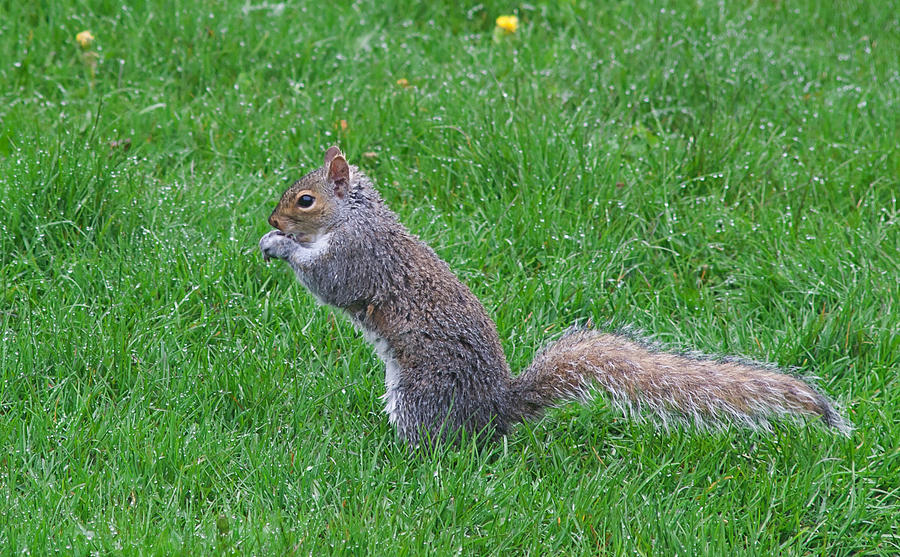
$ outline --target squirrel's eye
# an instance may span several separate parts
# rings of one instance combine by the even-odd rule
[[[304,208],[308,208],[312,206],[316,198],[311,195],[305,194],[300,196],[297,203],[299,207]]]

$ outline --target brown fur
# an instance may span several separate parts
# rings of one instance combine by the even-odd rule
[[[679,422],[689,421],[700,426],[719,426],[731,421],[766,428],[768,415],[800,415],[821,416],[826,423],[845,433],[850,429],[824,397],[804,381],[764,365],[733,359],[714,358],[662,352],[623,336],[586,330],[572,331],[537,356],[531,366],[514,381],[515,387],[536,395],[537,404],[526,409],[523,417],[532,417],[541,413],[540,401],[553,396],[563,399],[589,398],[592,385],[599,384],[612,398],[614,403],[629,409],[635,414],[648,411],[661,417],[665,426],[671,420]],[[543,373],[544,368],[561,370],[554,374]]]

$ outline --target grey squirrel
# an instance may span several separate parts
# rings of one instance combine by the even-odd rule
[[[546,408],[570,400],[586,400],[595,387],[605,391],[614,404],[638,414],[650,412],[667,424],[670,420],[714,427],[733,422],[768,429],[770,416],[819,416],[825,424],[846,435],[851,428],[827,399],[806,382],[767,366],[728,358],[711,358],[664,352],[622,335],[575,328],[544,348],[519,376],[511,375],[496,329],[481,303],[431,248],[409,233],[383,201],[371,182],[357,167],[349,165],[338,147],[330,147],[325,154],[323,166],[307,174],[286,190],[267,222],[276,229],[261,237],[259,246],[265,258],[286,260],[302,284],[322,303],[342,309],[373,346],[385,365],[385,410],[401,438],[413,446],[457,437],[460,430],[473,434],[487,431],[492,438],[506,434],[515,423],[540,416]]]

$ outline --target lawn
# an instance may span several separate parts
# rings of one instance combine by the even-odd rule
[[[671,1],[653,2],[315,2],[59,0],[0,4],[0,554],[382,554],[897,555],[900,551],[900,206],[900,2]],[[332,143],[369,174],[403,222],[447,260],[494,316],[513,370],[521,370],[544,343],[575,322],[630,329],[672,348],[748,356],[814,375],[857,429],[846,439],[813,424],[777,423],[772,431],[663,429],[626,419],[601,397],[586,406],[565,405],[494,444],[411,454],[398,440],[382,411],[384,366],[346,319],[316,304],[282,263],[264,263],[256,245],[282,189],[317,164]],[[497,16],[516,14],[520,23],[513,34],[494,28]]]

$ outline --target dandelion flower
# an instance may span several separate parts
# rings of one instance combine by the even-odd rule
[[[94,37],[90,30],[86,30],[77,34],[75,38],[76,40],[82,48],[88,48],[94,40]]]
[[[517,16],[513,15],[501,15],[496,20],[496,26],[501,29],[502,29],[508,33],[516,33],[519,23]]]

